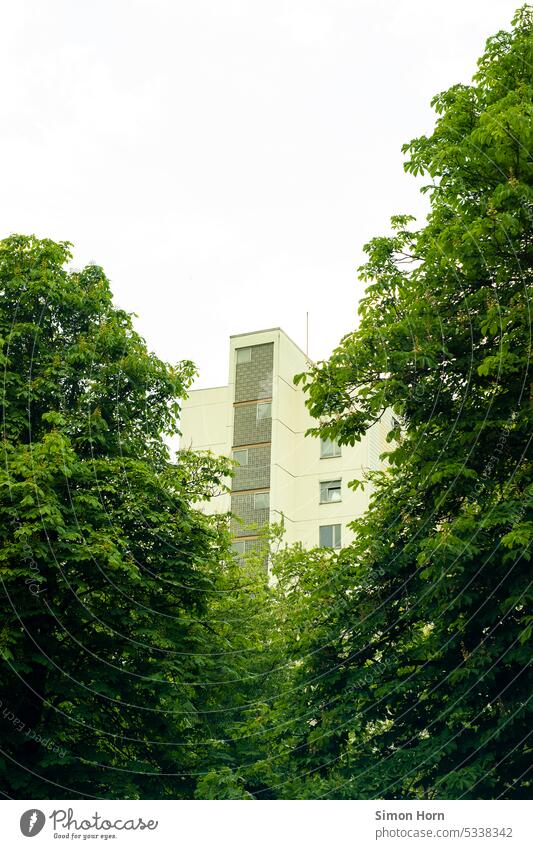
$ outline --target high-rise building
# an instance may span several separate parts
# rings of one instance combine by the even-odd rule
[[[305,405],[306,394],[300,385],[294,385],[294,376],[308,369],[310,361],[300,348],[279,328],[231,336],[230,341],[228,386],[192,390],[183,407],[181,421],[181,448],[207,450],[233,458],[238,464],[231,482],[231,493],[221,495],[202,505],[207,512],[232,512],[231,527],[235,550],[244,552],[257,545],[259,529],[266,524],[284,521],[286,543],[300,541],[307,549],[318,545],[336,548],[346,545],[353,536],[348,524],[368,506],[369,489],[353,491],[348,485],[350,481],[361,478],[366,470],[380,468],[380,455],[386,448],[385,438],[390,426],[390,419],[373,425],[362,440],[354,446],[339,446],[332,442],[305,435],[308,428],[316,424]]]

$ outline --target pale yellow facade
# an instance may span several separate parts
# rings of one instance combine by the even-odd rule
[[[364,438],[353,447],[341,446],[339,456],[321,456],[323,449],[319,439],[305,435],[307,429],[316,424],[305,405],[306,394],[300,385],[294,385],[294,376],[308,369],[309,360],[296,344],[279,328],[230,337],[228,386],[191,391],[183,407],[181,421],[181,447],[209,451],[232,458],[235,449],[240,450],[239,457],[246,457],[246,449],[235,443],[234,425],[236,407],[271,404],[270,469],[269,487],[254,487],[214,498],[202,507],[208,512],[228,512],[236,504],[250,493],[259,492],[264,496],[268,493],[269,509],[268,515],[270,523],[284,521],[286,543],[301,542],[307,549],[318,545],[330,535],[335,547],[347,545],[354,535],[348,524],[368,507],[369,488],[354,490],[347,486],[350,481],[361,478],[367,470],[380,468],[380,454],[387,449],[385,438],[390,426],[390,419],[383,420],[369,430]],[[250,350],[254,356],[266,351],[272,355],[271,378],[254,388],[252,379],[248,378],[249,394],[257,394],[257,399],[236,401],[236,376],[253,366],[238,366],[237,358],[251,357]],[[267,442],[259,443],[256,439],[255,446],[267,446]],[[245,349],[244,356],[236,354],[239,349]],[[242,531],[236,530],[235,536],[238,540]],[[339,525],[333,532],[327,529]],[[333,496],[335,500],[324,500]]]

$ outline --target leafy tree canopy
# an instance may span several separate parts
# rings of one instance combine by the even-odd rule
[[[151,354],[133,328],[130,316],[113,306],[108,280],[99,266],[69,271],[69,244],[14,235],[0,243],[0,329],[2,357],[3,460],[0,475],[1,674],[0,683],[2,738],[0,785],[5,794],[19,799],[66,796],[127,797],[192,796],[213,739],[207,718],[220,677],[218,666],[222,638],[209,621],[211,600],[219,591],[220,562],[227,554],[226,530],[194,508],[195,502],[212,492],[228,469],[224,460],[183,453],[172,463],[164,436],[176,433],[179,407],[195,371],[190,361],[170,366]]]
[[[286,552],[277,568],[290,600],[302,655],[297,662],[297,695],[277,702],[276,724],[285,718],[292,730],[292,758],[281,757],[281,793],[331,797],[518,798],[530,793],[531,741],[530,640],[532,629],[530,558],[533,490],[530,444],[532,420],[531,340],[533,165],[533,93],[532,10],[527,6],[517,11],[512,30],[489,38],[472,85],[456,85],[432,100],[438,116],[433,133],[404,145],[407,172],[425,177],[431,208],[425,225],[419,228],[408,214],[392,218],[392,235],[375,238],[366,245],[368,260],[360,271],[368,286],[359,308],[359,328],[344,338],[330,359],[300,377],[308,391],[308,406],[319,422],[313,431],[351,445],[390,409],[395,417],[386,473],[374,474],[370,512],[354,524],[356,542],[333,558]]]
[[[423,227],[407,215],[393,216],[391,234],[370,240],[361,276],[368,283],[357,330],[345,337],[330,359],[301,376],[319,435],[353,445],[380,417],[394,415],[387,469],[353,485],[371,485],[371,507],[354,525],[355,543],[338,553],[292,547],[271,553],[275,585],[266,587],[261,555],[242,566],[229,556],[225,520],[206,517],[194,505],[218,489],[229,470],[225,460],[182,452],[172,460],[165,439],[177,431],[180,403],[195,372],[189,361],[171,366],[149,353],[127,314],[113,306],[108,280],[97,265],[71,272],[69,245],[17,235],[0,242],[3,462],[0,474],[1,724],[0,789],[12,797],[202,798],[520,798],[531,794],[530,697],[532,474],[530,446],[533,392],[531,379],[533,22],[530,6],[517,11],[512,30],[490,38],[471,86],[457,85],[433,99],[438,118],[433,133],[406,144],[406,170],[425,180],[431,210]]]

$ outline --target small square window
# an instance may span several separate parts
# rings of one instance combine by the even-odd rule
[[[336,480],[332,481],[320,482],[320,503],[340,502],[342,500],[341,491],[341,480]]]
[[[341,456],[341,448],[339,444],[334,440],[328,438],[326,439],[320,439],[320,454],[321,458],[326,458],[337,457]]]
[[[269,492],[262,492],[260,493],[254,493],[254,509],[269,509]]]
[[[233,451],[233,458],[239,466],[244,466],[248,465],[248,449],[241,449]]]
[[[257,403],[257,411],[256,416],[258,421],[270,418],[271,416],[271,402]]]
[[[330,525],[320,526],[319,531],[319,543],[320,547],[331,548],[341,548],[341,524],[336,524],[334,525]]]
[[[236,360],[237,364],[247,363],[251,361],[251,347],[245,347],[236,349]]]
[[[234,540],[231,545],[231,550],[236,554],[241,555],[245,553],[245,540]]]

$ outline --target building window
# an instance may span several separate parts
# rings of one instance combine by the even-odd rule
[[[257,413],[256,411],[257,422],[271,417],[271,402],[265,402],[257,404]]]
[[[245,540],[237,540],[231,543],[231,549],[235,554],[242,555],[245,553]]]
[[[260,493],[254,493],[254,509],[269,509],[269,492],[262,492]]]
[[[341,448],[339,444],[334,440],[328,438],[320,440],[320,457],[322,458],[341,457]]]
[[[251,347],[245,347],[236,349],[236,360],[237,364],[247,363],[251,361]]]
[[[335,524],[333,525],[319,526],[319,543],[320,547],[329,548],[341,548],[341,524]]]
[[[248,466],[248,449],[240,449],[233,451],[233,458],[239,466]]]
[[[341,502],[341,480],[336,480],[332,481],[320,482],[320,502],[322,503]]]

